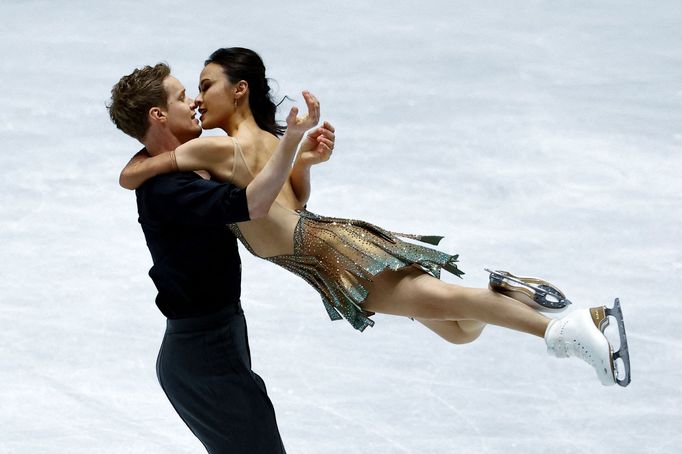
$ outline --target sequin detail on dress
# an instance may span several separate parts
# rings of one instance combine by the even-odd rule
[[[332,321],[344,318],[356,329],[362,331],[368,326],[373,326],[374,322],[369,318],[373,313],[363,310],[361,304],[369,293],[361,280],[372,281],[374,276],[388,269],[395,270],[415,264],[439,279],[441,268],[459,277],[464,274],[456,265],[458,255],[451,255],[423,246],[402,241],[399,236],[436,245],[443,237],[402,234],[388,231],[364,221],[320,216],[308,211],[298,211],[299,219],[294,232],[294,254],[262,258],[281,266],[304,279],[319,292],[326,310]],[[230,228],[250,252],[256,255],[236,224]]]

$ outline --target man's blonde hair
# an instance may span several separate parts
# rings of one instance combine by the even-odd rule
[[[152,67],[148,66],[136,69],[130,74],[122,77],[116,85],[111,89],[111,99],[107,107],[111,119],[118,129],[142,142],[149,127],[148,112],[153,107],[167,108],[168,95],[163,85],[164,79],[170,75],[170,67],[164,63],[159,63]]]

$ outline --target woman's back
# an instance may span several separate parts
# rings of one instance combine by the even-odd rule
[[[268,215],[262,218],[236,224],[238,235],[255,255],[264,258],[285,255],[292,255],[294,251],[294,235],[297,224],[300,217],[296,211],[296,199],[291,184],[287,181],[269,211]],[[268,138],[256,138],[256,140],[247,142],[243,147],[237,139],[233,138],[235,145],[235,150],[232,174],[232,183],[245,188],[271,157],[273,147],[267,144]],[[269,150],[266,152],[259,152],[255,150]],[[273,136],[274,145],[276,146],[276,140]]]

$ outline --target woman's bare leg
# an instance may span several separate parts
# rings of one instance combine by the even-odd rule
[[[472,320],[435,320],[415,319],[445,340],[454,344],[464,344],[472,342],[478,338],[486,325],[485,323]]]
[[[533,309],[518,301],[486,289],[468,288],[446,283],[427,274],[415,267],[407,267],[398,271],[386,271],[377,276],[374,281],[367,284],[369,295],[363,304],[363,308],[369,311],[393,315],[412,317],[421,320],[444,321],[471,320],[486,324],[491,324],[543,337],[550,319]],[[444,329],[443,324],[435,327]]]

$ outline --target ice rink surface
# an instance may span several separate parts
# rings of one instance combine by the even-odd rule
[[[622,300],[633,366],[631,387],[602,387],[587,364],[548,357],[543,341],[490,326],[474,345],[451,346],[411,320],[375,315],[376,326],[360,334],[344,321],[330,323],[317,294],[299,279],[242,251],[244,266],[243,301],[248,320],[254,368],[266,380],[288,453],[673,453],[682,445],[682,278],[682,4],[678,1],[427,1],[264,2],[116,2],[3,0],[0,4],[0,78],[2,85],[0,180],[0,453],[200,453],[204,450],[175,413],[156,381],[154,364],[166,321],[154,305],[155,288],[147,275],[151,262],[137,218],[134,194],[117,187],[118,172],[140,145],[114,128],[104,110],[112,84],[136,67],[165,60],[194,95],[203,61],[215,48],[238,45],[256,49],[264,58],[278,95],[300,100],[300,91],[307,88],[320,97],[324,116],[338,127],[334,159],[314,170],[314,192],[308,208],[317,213],[364,219],[394,230],[447,236],[441,249],[459,253],[466,286],[485,286],[484,265],[543,277],[559,285],[580,308]]]

